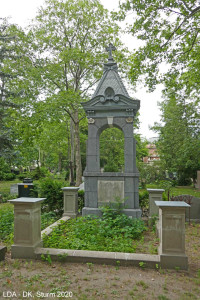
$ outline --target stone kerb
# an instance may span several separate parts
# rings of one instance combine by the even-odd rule
[[[150,219],[153,215],[158,215],[159,211],[158,207],[155,203],[155,201],[162,201],[162,195],[165,190],[163,189],[147,189],[147,190],[149,193],[149,215]]]
[[[35,258],[35,248],[42,246],[41,233],[41,202],[47,198],[30,198],[22,197],[12,200],[8,201],[14,205],[14,243],[11,247],[11,254],[12,258]]]
[[[79,187],[65,187],[63,188],[62,188],[64,195],[64,210],[63,217],[67,216],[72,217],[76,217],[78,214],[78,193]]]
[[[155,203],[159,208],[159,235],[160,243],[159,247],[160,263],[162,268],[179,268],[184,270],[188,270],[188,258],[185,253],[185,209],[190,206],[186,202],[172,201],[156,201]]]

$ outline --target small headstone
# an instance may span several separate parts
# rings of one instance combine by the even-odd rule
[[[18,194],[18,184],[12,184],[10,187],[10,194]]]

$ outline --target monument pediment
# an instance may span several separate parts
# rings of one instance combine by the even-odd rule
[[[111,109],[118,110],[129,108],[133,108],[134,110],[138,110],[140,106],[140,101],[136,99],[128,98],[130,97],[126,97],[123,95],[117,94],[111,96],[99,95],[84,103],[82,103],[82,105],[85,111],[90,110],[100,110]]]

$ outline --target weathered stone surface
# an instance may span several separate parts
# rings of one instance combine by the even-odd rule
[[[186,221],[188,221],[189,219],[189,212],[190,214],[190,220],[195,222],[200,222],[200,198],[193,197],[191,201],[191,206],[189,211],[189,207],[187,210],[186,208]]]
[[[200,190],[200,170],[198,171],[197,172],[197,181],[196,188]]]
[[[5,259],[5,255],[7,251],[7,247],[5,246],[0,246],[0,261],[4,260]]]
[[[124,199],[124,181],[120,181],[102,180],[98,180],[98,203],[101,203],[116,202],[116,197],[120,198],[121,200]]]
[[[168,268],[174,268],[178,267],[178,268],[187,270],[188,266],[188,259],[185,253],[185,209],[190,206],[187,203],[178,201],[156,201],[155,203],[159,208],[159,231],[158,229],[160,242],[159,249],[159,253],[161,261],[161,267]]]
[[[12,184],[10,187],[10,194],[16,194],[17,196],[18,192],[18,184]]]
[[[14,204],[14,244],[11,248],[11,254],[12,258],[34,258],[34,251],[36,247],[41,247],[42,243],[41,238],[41,202],[46,198],[29,198],[21,197],[21,198],[10,200],[11,203]]]
[[[66,187],[62,188],[64,195],[64,210],[63,217],[65,216],[76,217],[78,213],[78,193],[79,187]]]
[[[159,209],[157,205],[156,206],[155,201],[162,201],[162,195],[164,191],[164,189],[147,189],[147,190],[149,193],[149,217],[152,217],[154,215],[158,215],[159,211]]]
[[[127,208],[131,210],[139,209],[138,175],[138,171],[136,167],[136,144],[133,135],[133,125],[134,117],[139,108],[140,104],[139,100],[130,98],[117,72],[117,65],[113,60],[105,64],[104,74],[91,100],[81,104],[83,107],[89,120],[86,163],[86,168],[84,173],[85,181],[85,207],[82,214],[85,214],[96,211],[99,215],[97,208],[104,203],[113,202],[116,197],[123,199],[125,195],[128,199],[126,201]],[[125,157],[124,174],[116,173],[105,173],[101,174],[100,169],[100,163],[99,140],[101,134],[105,128],[115,127],[123,131],[124,137],[124,149]],[[126,180],[127,177],[131,178],[132,180]],[[138,215],[135,211],[132,215]],[[116,181],[117,176],[120,182]]]
[[[118,260],[121,266],[139,266],[139,262],[144,262],[145,268],[154,268],[159,267],[160,263],[160,259],[158,255],[138,254],[130,253],[108,252],[98,251],[76,250],[55,249],[49,248],[36,248],[35,252],[37,259],[41,259],[41,254],[45,255],[46,254],[50,255],[53,261],[60,260],[67,262],[82,263],[86,263],[88,262],[98,264],[107,264],[116,265]]]

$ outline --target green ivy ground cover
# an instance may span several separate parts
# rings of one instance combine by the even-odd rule
[[[112,213],[104,214],[102,218],[92,216],[80,217],[76,219],[71,219],[66,222],[63,221],[60,225],[53,229],[51,235],[43,237],[43,243],[44,247],[51,248],[70,249],[99,251],[120,252],[125,252],[132,253],[136,252],[137,245],[136,241],[142,238],[142,234],[146,229],[143,221],[139,219],[131,219],[125,215],[121,214],[113,216]]]

